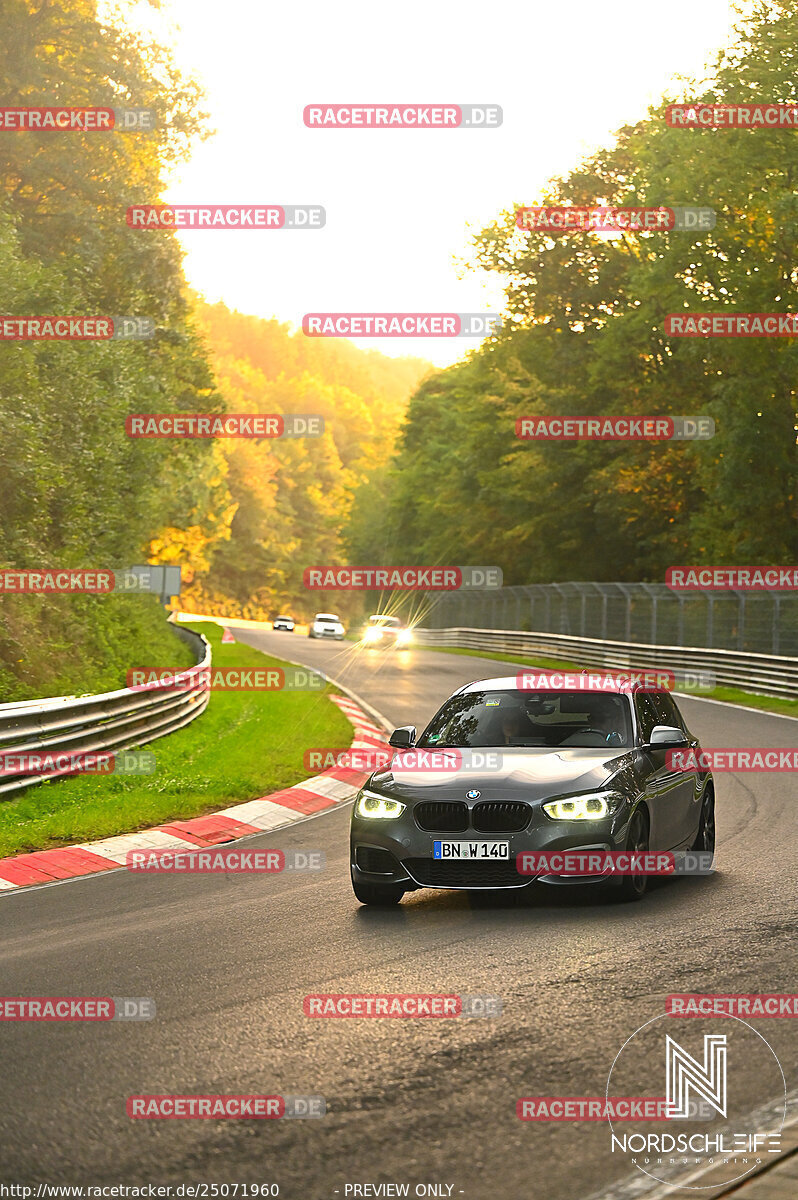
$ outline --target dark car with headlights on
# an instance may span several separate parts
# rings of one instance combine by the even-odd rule
[[[351,878],[356,897],[364,904],[396,905],[404,893],[419,888],[489,889],[524,888],[535,882],[566,884],[606,881],[606,877],[520,874],[516,868],[516,856],[526,851],[599,850],[705,851],[709,863],[715,842],[714,785],[710,771],[677,769],[669,765],[668,750],[702,752],[670,693],[620,685],[617,691],[522,690],[515,676],[479,681],[465,686],[447,700],[418,738],[412,725],[395,730],[389,744],[400,753],[372,774],[356,798],[351,819]],[[647,875],[629,874],[612,880],[623,897],[636,900],[646,891]],[[452,769],[427,769],[433,759],[457,763]],[[450,750],[451,758],[430,752]]]

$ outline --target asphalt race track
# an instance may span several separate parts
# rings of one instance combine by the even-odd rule
[[[798,829],[794,780],[786,774],[718,775],[718,872],[712,877],[659,881],[639,905],[598,904],[595,891],[540,889],[510,900],[470,900],[466,894],[426,891],[410,894],[396,911],[365,910],[354,901],[348,877],[348,806],[250,841],[252,845],[324,850],[328,867],[317,876],[155,876],[117,872],[0,896],[0,990],[3,995],[150,996],[157,1002],[157,1018],[145,1023],[2,1023],[0,1060],[6,1101],[0,1116],[0,1180],[94,1184],[216,1182],[278,1183],[283,1199],[314,1200],[345,1195],[346,1184],[441,1183],[469,1200],[577,1200],[630,1174],[610,1153],[605,1123],[523,1124],[515,1115],[516,1098],[526,1095],[603,1095],[612,1059],[638,1025],[662,1012],[668,992],[795,992],[796,898],[798,894]],[[470,679],[513,672],[510,665],[428,651],[360,652],[347,643],[322,644],[287,634],[248,632],[240,640],[328,672],[396,724],[424,723],[451,691]],[[329,1109],[324,1119],[268,1121],[133,1121],[126,1116],[125,1099],[139,1093],[249,1093],[323,1095]],[[303,1015],[303,996],[322,993],[422,992],[499,995],[504,1015],[494,1019],[420,1020],[311,1020]],[[682,709],[705,746],[796,746],[798,722],[687,699]],[[788,1019],[758,1021],[790,1079],[798,1067],[794,1027]],[[771,1100],[753,1067],[745,1082],[752,1109]]]

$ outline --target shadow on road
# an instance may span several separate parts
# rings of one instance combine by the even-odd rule
[[[388,931],[413,926],[446,914],[455,914],[462,918],[470,913],[513,912],[513,919],[538,924],[541,916],[570,912],[595,913],[597,920],[628,916],[653,915],[672,916],[674,907],[687,903],[691,906],[704,902],[723,881],[723,873],[716,871],[711,876],[651,879],[645,896],[637,902],[625,901],[619,894],[619,888],[606,884],[570,885],[534,885],[519,889],[459,891],[423,889],[407,894],[398,906],[390,908],[361,906],[354,910],[354,917],[366,928]]]

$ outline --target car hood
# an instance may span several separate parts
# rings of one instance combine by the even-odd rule
[[[401,768],[394,773],[390,765],[375,772],[366,785],[402,800],[464,800],[466,791],[479,791],[481,800],[501,799],[540,800],[569,791],[585,792],[603,787],[610,780],[633,765],[635,754],[627,749],[609,752],[605,749],[573,748],[556,750],[534,749],[521,752],[483,751],[501,755],[501,766],[491,768],[462,766],[450,771]]]

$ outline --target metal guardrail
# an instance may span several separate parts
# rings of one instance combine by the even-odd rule
[[[182,728],[202,713],[208,705],[210,690],[211,646],[202,635],[175,626],[175,633],[195,649],[198,659],[196,666],[180,673],[185,682],[175,684],[172,680],[147,686],[146,690],[125,689],[83,697],[68,696],[0,705],[0,768],[5,768],[5,755],[37,755],[92,754],[123,750],[147,743]],[[37,773],[0,774],[0,798],[48,779],[65,777],[73,772],[55,770]]]
[[[798,658],[793,658],[719,649],[669,646],[605,640],[558,634],[460,627],[441,629],[416,628],[413,635],[420,646],[449,646],[483,651],[513,654],[525,657],[538,655],[577,663],[580,667],[625,670],[665,669],[673,671],[677,676],[706,672],[713,673],[718,684],[790,699],[798,699]]]

